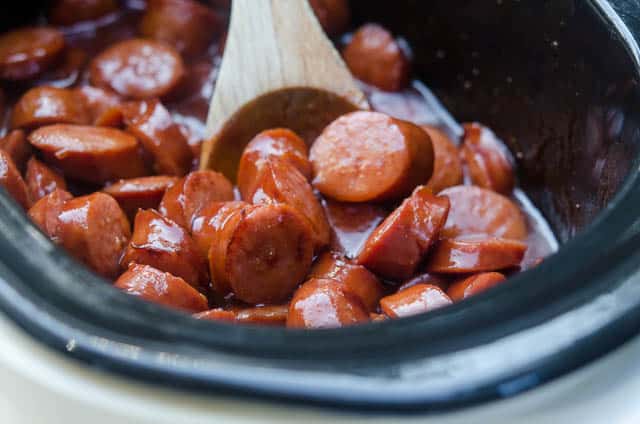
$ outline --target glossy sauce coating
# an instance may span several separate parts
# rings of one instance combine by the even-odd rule
[[[451,284],[447,291],[447,293],[454,302],[462,300],[482,292],[496,285],[506,281],[506,277],[502,274],[497,272],[487,272],[473,275],[469,277],[463,278]]]
[[[23,208],[28,209],[31,205],[31,200],[27,186],[15,164],[9,154],[2,150],[0,150],[0,184]]]
[[[440,241],[429,258],[426,268],[431,273],[460,274],[489,271],[496,271],[518,266],[521,262],[527,249],[527,245],[523,242],[507,239],[484,238],[475,240],[447,239]]]
[[[90,118],[81,98],[72,90],[52,87],[36,87],[26,92],[19,100],[14,107],[11,119],[11,126],[14,128],[35,128],[40,126],[59,123],[76,124],[90,124]]]
[[[400,318],[428,312],[452,304],[451,300],[439,287],[425,284],[418,284],[400,291],[384,298],[380,301],[381,309],[388,317],[395,318]]]
[[[31,200],[35,202],[36,201],[58,189],[67,190],[67,186],[63,176],[48,167],[34,157],[33,157],[28,161],[26,170],[25,177]]]
[[[28,215],[33,222],[48,236],[56,243],[59,243],[59,230],[60,222],[58,218],[65,202],[74,197],[68,192],[63,190],[57,189],[34,203],[32,207],[28,211]]]
[[[179,180],[177,177],[161,175],[153,176],[119,180],[119,181],[104,188],[103,191],[115,198],[128,216],[133,219],[139,209],[157,209],[165,191]]]

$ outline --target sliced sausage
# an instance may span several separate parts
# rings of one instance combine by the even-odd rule
[[[345,289],[344,285],[330,279],[320,279],[312,278],[299,287],[295,293],[290,303],[287,321],[287,328],[301,328],[314,329],[343,327],[369,321],[369,316],[365,307],[357,296]]]
[[[344,286],[345,290],[349,291],[358,297],[366,308],[368,312],[375,312],[379,301],[383,297],[385,289],[375,275],[368,271],[365,267],[355,264],[333,252],[326,252],[318,258],[309,274],[309,278],[331,279],[335,280]]]
[[[310,156],[315,176],[312,184],[322,193],[335,200],[352,202],[382,201],[399,199],[410,194],[415,187],[428,181],[432,174],[433,164],[433,150],[430,137],[423,129],[411,123],[399,120],[378,112],[359,111],[344,115],[327,126],[311,147]]]
[[[194,315],[194,318],[204,320],[222,321],[235,322],[235,316],[234,312],[225,310],[220,308],[214,309],[199,313]]]
[[[58,227],[55,232],[59,243],[73,256],[80,260],[97,273],[107,278],[114,278],[118,276],[120,271],[119,260],[131,236],[130,224],[123,211],[112,197],[103,193],[98,192],[90,195],[71,199],[65,202],[58,217]]]
[[[310,0],[310,4],[324,31],[330,36],[335,36],[340,34],[346,30],[349,24],[351,15],[349,5],[347,0]]]
[[[502,282],[506,281],[506,277],[502,274],[497,272],[487,272],[478,274],[463,278],[455,282],[448,288],[447,293],[454,302],[460,301],[484,291]]]
[[[353,75],[364,82],[386,91],[400,91],[408,85],[410,74],[410,61],[398,42],[391,33],[379,25],[370,23],[363,26],[354,33],[353,37],[343,51],[344,60]]]
[[[303,175],[292,165],[277,158],[271,158],[262,165],[254,187],[255,191],[246,200],[254,204],[265,203],[284,203],[294,208],[306,218],[313,232],[314,245],[319,249],[329,244],[331,237],[330,228],[323,210],[310,185]]]
[[[105,117],[114,113],[114,112],[122,114],[121,108],[122,98],[118,95],[110,91],[100,88],[90,86],[86,85],[74,90],[77,96],[81,98],[90,117],[91,122],[97,125],[100,122],[106,121]],[[119,119],[123,119],[121,115]]]
[[[39,128],[29,135],[29,140],[33,146],[40,150],[45,161],[62,170],[65,176],[77,179],[81,181],[99,184],[120,179],[137,177],[147,175],[148,171],[142,157],[139,152],[137,140],[132,136],[122,131],[111,128],[58,124]]]
[[[439,288],[444,291],[446,291],[450,284],[450,279],[444,276],[436,275],[428,273],[423,273],[407,280],[399,287],[397,291],[402,291],[411,287],[419,284],[423,284],[435,286]]]
[[[15,164],[7,152],[0,150],[0,184],[16,202],[26,209],[30,208],[31,202],[27,186]]]
[[[441,240],[431,254],[426,267],[428,272],[448,274],[473,273],[495,271],[518,266],[522,260],[527,249],[526,244],[516,240],[492,238],[488,239],[481,239],[469,240],[451,239]]]
[[[128,294],[139,297],[147,301],[193,313],[201,312],[208,309],[208,302],[205,296],[200,293],[188,284],[181,278],[147,265],[132,264],[115,282],[114,286]]]
[[[424,284],[419,284],[383,298],[380,302],[381,309],[385,314],[391,318],[401,318],[424,313],[446,306],[451,305],[452,301],[446,293],[436,286]]]
[[[121,180],[104,188],[103,191],[116,199],[129,218],[133,219],[139,209],[153,209],[157,208],[166,190],[178,181],[177,177],[160,175],[156,176],[143,177]]]
[[[54,243],[61,243],[58,236],[60,223],[59,216],[65,202],[73,198],[69,192],[58,189],[37,201],[28,211],[28,215],[33,222],[46,234],[51,238]]]
[[[193,239],[202,255],[206,257],[212,244],[216,234],[229,216],[240,209],[246,208],[250,204],[240,201],[230,201],[228,202],[215,202],[211,203],[197,214],[192,221],[191,228],[191,232]]]
[[[236,322],[240,323],[277,326],[285,326],[287,319],[289,306],[287,304],[283,305],[269,305],[251,308],[234,309],[235,318]]]
[[[129,132],[139,139],[144,147],[154,158],[154,168],[157,173],[182,176],[186,174],[191,168],[192,154],[186,138],[165,107],[157,100],[128,103],[122,110],[124,121]]]
[[[187,229],[191,228],[192,220],[205,208],[211,203],[229,201],[234,200],[233,186],[228,179],[218,172],[207,170],[195,171],[180,180],[170,188],[165,193],[160,204],[159,211],[172,220]]]
[[[199,55],[205,51],[214,37],[221,29],[221,23],[217,15],[209,8],[195,0],[150,0],[147,4],[146,12],[142,18],[139,29],[141,34],[146,37],[165,42],[173,47],[182,54],[189,56]]]
[[[94,20],[113,12],[118,9],[118,0],[56,0],[50,10],[49,16],[49,20],[56,25],[71,25],[80,22]]]
[[[311,230],[297,211],[284,204],[263,204],[241,209],[230,215],[221,226],[209,251],[210,270],[215,291],[223,294],[230,289],[239,300],[252,304],[272,304],[284,301],[304,278],[311,266],[313,250]]]
[[[185,73],[185,67],[179,54],[173,47],[161,42],[142,39],[131,39],[114,44],[94,58],[90,66],[90,79],[92,84],[98,87],[111,89],[120,95],[125,97],[139,100],[165,96],[178,86]]]
[[[91,120],[82,98],[73,90],[61,88],[43,86],[41,87],[35,87],[26,92],[18,101],[12,110],[11,123],[12,128],[34,129],[41,126],[59,123],[74,124],[90,124]]]
[[[460,153],[454,142],[450,140],[448,136],[438,129],[434,127],[423,125],[422,127],[430,136],[432,141],[434,152],[434,163],[433,174],[426,185],[429,188],[436,194],[449,187],[459,185],[463,183],[463,172],[462,163],[460,159]]]
[[[53,63],[63,51],[65,44],[63,34],[55,28],[41,26],[39,27],[28,27],[15,30],[0,35],[0,78],[11,80],[25,80],[36,76]]]
[[[156,210],[140,210],[135,217],[133,234],[121,260],[122,267],[126,269],[131,263],[145,264],[182,278],[192,286],[202,292],[206,290],[208,280],[206,272],[206,264],[203,257],[199,253],[193,241],[185,229],[161,215]]]
[[[25,132],[22,130],[13,130],[0,139],[0,148],[9,154],[12,159],[19,170],[24,170],[26,166],[27,160],[31,157],[33,150],[27,139]]]
[[[280,128],[263,131],[252,139],[244,150],[239,163],[237,178],[238,187],[244,199],[249,197],[255,190],[254,186],[256,182],[259,170],[267,160],[273,157],[277,157],[289,163],[298,169],[305,178],[310,179],[312,172],[312,168],[308,158],[308,150],[305,142],[296,134],[292,131],[287,129]]]
[[[72,47],[66,47],[61,55],[54,65],[40,75],[34,83],[34,85],[43,86],[54,86],[60,88],[69,88],[77,84],[81,77],[85,66],[88,61],[88,55],[83,49]]]
[[[489,128],[476,123],[464,124],[465,130],[461,153],[467,167],[471,180],[474,185],[507,195],[511,193],[515,184],[514,172],[511,157],[506,147]]]
[[[441,238],[453,238],[482,236],[520,240],[526,240],[528,233],[527,224],[524,216],[518,206],[509,199],[492,191],[472,186],[456,186],[444,190],[439,195],[449,197],[451,207],[447,222],[441,233]]]
[[[34,157],[32,157],[28,162],[25,177],[27,186],[32,200],[36,201],[58,189],[67,190],[67,186],[63,176],[51,169]]]
[[[421,186],[392,213],[374,232],[369,238],[355,261],[379,275],[392,280],[402,280],[412,276],[432,245],[437,241],[441,229],[446,221],[449,208],[449,200],[445,197],[435,197],[427,187]]]

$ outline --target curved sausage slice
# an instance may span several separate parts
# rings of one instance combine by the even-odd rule
[[[255,185],[260,168],[264,165],[267,160],[273,157],[279,158],[295,167],[305,178],[310,179],[312,172],[312,168],[308,158],[308,150],[305,142],[296,134],[292,131],[287,129],[280,128],[263,131],[252,139],[244,150],[239,163],[237,178],[237,184],[243,198],[249,198],[251,194],[255,191]]]
[[[66,191],[58,189],[37,201],[28,211],[28,215],[33,222],[46,234],[51,238],[54,243],[61,243],[58,236],[60,223],[59,216],[65,202],[73,198],[71,194]]]
[[[503,194],[510,194],[514,188],[515,182],[512,159],[506,147],[489,128],[476,123],[464,124],[465,132],[461,152],[468,169],[472,184]]]
[[[58,227],[56,231],[59,243],[73,256],[80,260],[97,273],[107,278],[116,278],[120,271],[119,262],[120,257],[131,236],[130,225],[123,211],[112,197],[102,193],[98,192],[90,195],[71,199],[65,202],[58,217]]]
[[[422,273],[402,283],[402,285],[398,288],[398,292],[405,290],[413,286],[420,284],[424,284],[439,287],[442,291],[446,291],[449,286],[451,282],[450,279],[440,275],[436,275],[428,273]]]
[[[136,178],[121,180],[104,188],[103,191],[116,199],[129,218],[134,218],[139,209],[153,209],[157,208],[166,190],[178,181],[177,177],[159,175],[153,176]]]
[[[191,229],[193,219],[205,208],[210,204],[216,202],[222,202],[234,200],[233,186],[228,179],[218,172],[207,170],[191,172],[167,190],[163,197],[159,207],[160,213],[187,229]]]
[[[26,166],[27,160],[31,157],[33,150],[27,139],[25,132],[22,130],[13,130],[0,139],[0,148],[9,154],[12,159],[19,170],[24,170]]]
[[[231,201],[227,202],[215,202],[211,203],[193,218],[191,226],[191,231],[192,237],[202,255],[207,257],[215,236],[228,217],[232,214],[241,209],[248,207],[248,203],[240,201]]]
[[[270,158],[261,168],[254,187],[255,191],[246,200],[254,204],[267,203],[284,203],[296,209],[308,222],[313,232],[313,240],[317,250],[329,244],[331,237],[331,231],[322,207],[313,192],[312,188],[303,175],[292,165],[277,158]]]
[[[261,325],[284,326],[287,320],[289,306],[286,304],[284,305],[269,305],[251,308],[235,309],[234,312],[236,322],[240,323]]]
[[[340,34],[346,30],[350,21],[350,9],[347,0],[310,0],[310,4],[324,31],[330,36],[335,36]]]
[[[56,0],[49,13],[49,20],[56,25],[72,25],[79,22],[94,20],[113,12],[117,10],[119,5],[117,0]]]
[[[152,210],[141,210],[136,214],[133,234],[121,260],[122,267],[126,268],[132,263],[145,264],[182,278],[193,287],[203,292],[206,291],[208,280],[206,272],[206,265],[203,257],[199,253],[192,239],[182,227]]]
[[[193,313],[204,311],[208,309],[208,303],[207,298],[188,284],[181,278],[159,270],[147,265],[132,264],[115,282],[114,286],[128,294],[139,297],[147,301]]]
[[[38,27],[27,27],[11,31],[0,35],[0,78],[12,80],[23,80],[32,78],[40,73],[54,62],[63,50],[65,45],[63,34],[55,28],[42,26]]]
[[[383,298],[380,302],[381,309],[385,314],[391,318],[401,318],[428,312],[452,304],[452,300],[439,287],[425,284],[419,284]]]
[[[96,125],[103,124],[108,121],[114,121],[106,118],[118,112],[122,115],[121,106],[123,99],[118,95],[110,91],[99,88],[86,85],[73,90],[84,104],[92,122]],[[119,119],[123,119],[121,115]]]
[[[428,181],[432,174],[433,166],[433,150],[430,137],[423,129],[411,123],[399,120],[378,112],[359,111],[344,115],[327,126],[311,147],[310,156],[315,175],[313,184],[321,193],[336,200],[352,202],[382,201],[398,199],[409,195],[415,187]]]
[[[65,176],[77,179],[81,181],[100,184],[118,179],[138,177],[149,174],[139,151],[137,140],[132,136],[122,131],[112,128],[59,124],[39,128],[29,135],[29,142],[42,153],[45,161],[62,170]]]
[[[74,124],[91,124],[91,119],[89,113],[85,107],[82,97],[78,96],[77,92],[69,89],[42,86],[33,88],[26,92],[18,101],[13,108],[11,118],[11,127],[16,128],[31,129],[46,125],[59,123]]]
[[[473,273],[501,270],[518,266],[521,262],[527,249],[526,244],[516,240],[494,238],[490,239],[469,240],[451,239],[441,240],[436,247],[428,260],[426,268],[428,272],[448,274]]]
[[[463,172],[462,163],[460,159],[460,153],[457,147],[454,143],[448,136],[438,129],[424,124],[422,127],[430,136],[432,141],[434,152],[434,165],[433,174],[426,185],[430,189],[437,194],[441,191],[449,187],[459,185],[463,183]]]
[[[204,320],[222,321],[235,322],[235,316],[234,312],[225,310],[220,308],[216,308],[196,314],[193,317],[197,319]]]
[[[368,312],[376,312],[379,300],[383,297],[385,290],[378,278],[364,267],[353,263],[333,252],[326,252],[318,258],[309,274],[309,278],[332,279],[343,285],[345,290],[349,291],[358,297],[366,308]]]
[[[383,222],[368,239],[356,260],[357,263],[366,267],[379,275],[392,280],[402,280],[412,276],[432,245],[438,238],[441,229],[446,221],[449,210],[449,200],[445,197],[435,197],[427,187],[421,186],[388,217]]]
[[[238,299],[250,304],[279,303],[285,300],[305,277],[311,265],[313,248],[309,227],[295,210],[285,204],[266,204],[250,206],[232,213],[221,226],[209,252],[211,276],[216,292],[223,294],[231,290]]]
[[[177,51],[169,45],[157,41],[141,39],[133,39],[120,42],[111,46],[94,58],[90,66],[90,80],[93,85],[103,88],[108,88],[125,97],[139,100],[158,97],[166,96],[179,85],[185,73],[185,69],[182,59]]]
[[[67,190],[66,182],[60,174],[48,167],[34,157],[32,157],[28,162],[25,177],[27,186],[32,200],[36,201],[51,193],[57,189]]]
[[[25,209],[27,209],[32,205],[27,186],[15,164],[7,152],[0,150],[0,185],[5,188],[12,198]]]
[[[410,62],[400,45],[394,38],[391,33],[379,25],[370,23],[363,26],[354,33],[353,37],[342,53],[347,66],[355,77],[369,84],[386,91],[399,91],[406,87],[409,81],[410,73]]]
[[[440,195],[448,197],[451,204],[449,216],[441,234],[441,238],[454,238],[482,236],[520,240],[525,240],[528,234],[527,223],[519,207],[509,199],[492,191],[472,186],[455,186],[441,192]]]
[[[334,280],[312,278],[299,287],[295,293],[290,303],[287,321],[287,328],[301,328],[314,329],[343,327],[369,321],[369,316],[364,306],[358,297],[346,290],[344,286]]]
[[[506,281],[506,277],[502,274],[497,272],[488,272],[470,276],[462,279],[455,282],[448,288],[447,293],[454,302],[460,301],[484,291],[502,282]]]
[[[154,169],[160,174],[184,176],[190,169],[193,157],[187,140],[180,128],[173,120],[167,109],[157,100],[148,100],[150,101],[131,102],[121,109],[128,132],[134,135],[154,158]]]
[[[146,12],[142,18],[139,29],[141,34],[146,37],[165,42],[173,47],[179,52],[188,56],[195,56],[204,52],[220,28],[221,24],[216,14],[209,8],[195,0],[150,0],[147,5]]]

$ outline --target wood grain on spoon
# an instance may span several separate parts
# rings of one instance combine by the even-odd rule
[[[328,123],[342,114],[358,109],[369,109],[365,96],[357,86],[340,56],[324,33],[307,1],[295,0],[234,0],[232,4],[231,22],[221,68],[208,115],[206,140],[202,147],[201,169],[216,169],[235,181],[238,161],[245,146],[258,132],[269,128],[286,127],[295,131],[310,143]]]

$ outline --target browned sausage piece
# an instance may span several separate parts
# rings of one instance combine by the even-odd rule
[[[429,188],[436,194],[449,187],[459,185],[463,183],[463,172],[462,163],[460,159],[460,153],[454,142],[450,140],[448,136],[438,129],[424,124],[422,127],[430,136],[432,141],[434,152],[434,165],[433,174],[426,185]]]
[[[435,286],[439,288],[445,292],[450,285],[451,280],[445,277],[428,273],[422,273],[402,283],[402,285],[398,288],[398,292],[405,290],[411,287],[419,284],[423,284]]]
[[[194,318],[203,320],[224,321],[235,322],[235,316],[234,312],[225,310],[220,308],[214,309],[199,313],[194,315]]]
[[[234,310],[235,318],[238,323],[278,326],[285,326],[287,319],[289,306],[286,304],[284,305],[269,305],[251,308],[247,308]]]
[[[12,80],[22,80],[29,79],[37,75],[53,63],[63,50],[65,44],[63,34],[54,28],[41,26],[42,27],[28,27],[15,30],[0,35],[0,78]]]
[[[79,22],[97,19],[118,9],[118,0],[56,0],[50,10],[49,18],[52,23],[59,25],[71,25]]]
[[[29,135],[29,140],[33,146],[40,150],[45,161],[62,170],[65,176],[77,179],[81,181],[100,184],[119,179],[143,176],[148,174],[146,166],[139,152],[137,140],[132,136],[122,131],[113,128],[58,124],[39,128]]]
[[[65,190],[67,189],[66,183],[63,177],[58,173],[48,167],[34,157],[32,157],[28,162],[25,177],[27,186],[32,200],[36,201],[58,189]]]
[[[114,286],[128,294],[136,296],[148,301],[189,312],[201,312],[208,309],[208,302],[205,296],[200,293],[188,284],[181,278],[147,265],[132,264],[115,282]]]
[[[66,47],[60,57],[50,68],[41,74],[33,84],[39,86],[54,86],[60,88],[69,88],[77,84],[88,61],[88,55],[83,49],[72,47]]]
[[[348,67],[355,77],[369,84],[386,91],[399,91],[406,87],[409,81],[410,67],[410,62],[400,45],[393,37],[391,33],[379,25],[370,23],[363,26],[355,32],[352,39],[343,51],[343,57]]]
[[[185,73],[184,64],[179,54],[173,47],[161,42],[142,39],[131,39],[112,45],[100,54],[94,58],[90,66],[90,80],[93,85],[103,88],[108,88],[125,97],[141,100],[151,98],[166,96],[179,85]]]
[[[207,170],[191,172],[166,191],[161,201],[159,209],[160,213],[187,229],[190,230],[194,218],[205,208],[210,204],[216,202],[222,202],[234,200],[233,186],[228,179],[218,172]]]
[[[193,218],[191,226],[191,232],[193,239],[202,255],[207,257],[215,236],[227,218],[233,213],[248,206],[248,203],[240,201],[230,201],[228,202],[215,202],[211,203]]]
[[[120,271],[119,260],[126,245],[131,235],[130,225],[123,211],[112,197],[102,193],[98,192],[90,195],[71,199],[65,202],[58,217],[58,229],[56,230],[58,241],[69,253],[87,265],[97,273],[107,278],[114,278],[118,276]]]
[[[469,240],[451,239],[441,240],[430,255],[426,268],[428,272],[449,274],[472,273],[495,271],[517,266],[521,263],[527,248],[526,244],[516,240],[490,238],[492,239],[475,239]]]
[[[332,279],[344,285],[344,289],[351,292],[358,297],[366,308],[368,312],[376,312],[379,301],[384,296],[384,288],[376,276],[362,266],[357,265],[338,255],[333,252],[326,252],[318,258],[309,274],[310,278]]]
[[[484,291],[502,282],[506,281],[506,277],[502,274],[497,272],[489,272],[485,273],[482,273],[463,278],[455,282],[448,288],[447,293],[454,302],[460,301]]]
[[[310,225],[313,232],[314,245],[319,249],[329,244],[331,237],[330,228],[323,210],[310,185],[303,175],[292,165],[277,158],[270,158],[262,165],[254,187],[255,191],[246,200],[254,204],[275,202],[290,205],[304,216]]]
[[[357,296],[345,289],[344,285],[330,279],[319,279],[313,278],[301,285],[295,293],[290,303],[287,321],[287,327],[294,328],[318,329],[323,328],[335,328],[362,323],[369,321],[369,316],[365,307]]]
[[[383,298],[380,302],[381,310],[388,316],[392,318],[400,318],[428,312],[452,304],[452,300],[439,287],[425,284],[419,284]]]
[[[97,125],[101,122],[103,123],[106,121],[105,116],[113,114],[115,110],[122,114],[121,108],[122,98],[113,92],[90,86],[83,86],[73,90],[81,98],[89,114],[91,121],[92,122]],[[119,119],[123,119],[121,115]]]
[[[439,195],[449,197],[451,205],[449,216],[441,234],[441,238],[454,238],[482,236],[513,239],[518,240],[525,240],[528,234],[527,223],[518,206],[509,199],[492,191],[472,186],[456,186],[444,190]]]
[[[182,278],[193,287],[203,292],[206,290],[208,279],[206,273],[206,265],[204,259],[199,253],[193,241],[184,228],[164,217],[154,210],[149,210],[141,210],[136,214],[133,234],[121,260],[122,267],[126,268],[132,263],[145,264]]]
[[[0,139],[0,149],[6,151],[13,160],[15,165],[17,166],[19,170],[24,170],[26,166],[27,160],[31,157],[33,150],[27,139],[25,132],[22,130],[13,130]]]
[[[27,186],[15,164],[7,152],[0,150],[0,185],[5,188],[10,196],[25,209],[29,209],[32,203],[29,194]]]
[[[347,29],[350,21],[350,9],[347,0],[310,0],[310,4],[324,31],[330,36],[338,35]]]
[[[312,174],[312,168],[308,158],[308,150],[305,142],[296,134],[292,131],[287,129],[280,128],[263,131],[253,138],[244,150],[239,163],[237,178],[238,187],[244,199],[249,197],[255,190],[254,186],[256,182],[259,170],[270,157],[277,157],[289,163],[295,167],[309,180]]]
[[[287,299],[306,275],[311,265],[313,250],[311,230],[300,214],[285,204],[264,204],[251,206],[237,211],[227,218],[218,232],[209,252],[211,276],[216,292],[223,294],[230,288],[239,300],[252,304],[270,304],[279,303]]]
[[[103,191],[116,199],[129,218],[132,220],[139,209],[153,209],[157,208],[166,190],[178,181],[177,177],[160,175],[156,176],[143,177],[121,180],[104,188]]]
[[[60,227],[59,215],[65,202],[73,198],[71,194],[66,191],[58,189],[39,200],[29,209],[28,214],[31,220],[46,234],[56,243],[59,243],[59,225]]]
[[[392,280],[402,280],[412,276],[432,245],[438,238],[441,229],[446,221],[450,203],[446,197],[435,197],[427,187],[421,186],[392,213],[374,232],[369,238],[355,261],[379,275]]]
[[[26,92],[18,101],[12,110],[11,123],[12,128],[34,129],[41,126],[59,123],[78,124],[90,124],[91,120],[88,112],[84,105],[82,97],[78,96],[76,91],[68,89],[44,86],[42,87],[35,87]]]
[[[507,149],[490,129],[476,123],[464,124],[465,133],[461,151],[471,179],[474,185],[507,195],[511,193],[515,184],[514,172],[511,157]]]
[[[165,107],[157,100],[144,101],[128,103],[122,110],[124,121],[127,127],[127,131],[134,135],[141,142],[145,149],[153,156],[155,164],[154,168],[157,173],[182,176],[186,174],[191,168],[192,154],[186,138]]]
[[[140,23],[140,33],[144,36],[165,42],[173,47],[179,52],[188,56],[193,56],[203,53],[207,48],[212,39],[221,28],[221,23],[216,14],[209,8],[194,0],[148,0],[146,12]]]
[[[327,126],[311,147],[310,156],[315,175],[313,182],[314,186],[325,195],[336,200],[354,202],[381,201],[399,199],[410,194],[415,187],[428,181],[432,174],[433,164],[433,150],[430,137],[423,129],[411,123],[399,120],[378,112],[359,111],[344,115]]]

